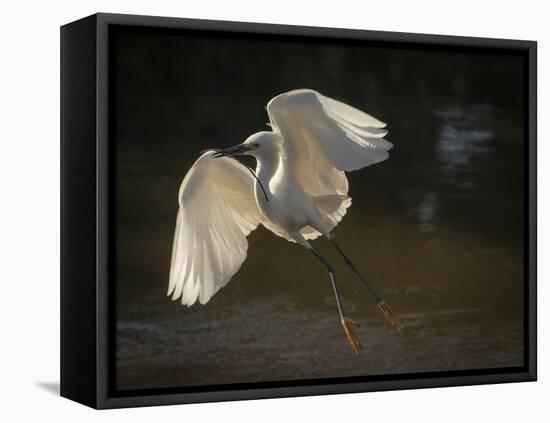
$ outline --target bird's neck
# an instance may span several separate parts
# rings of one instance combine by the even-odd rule
[[[257,158],[256,174],[264,189],[269,199],[273,191],[275,185],[280,178],[280,174],[282,174],[282,161],[280,152],[275,150],[266,152]],[[257,198],[264,196],[262,189],[256,180],[256,190]]]

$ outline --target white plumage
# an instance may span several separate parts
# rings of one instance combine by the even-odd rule
[[[211,153],[206,152],[197,160],[184,179],[178,195],[179,205],[172,255],[168,294],[174,299],[181,298],[182,304],[191,305],[198,299],[204,305],[220,288],[224,286],[237,271],[246,257],[248,245],[246,236],[259,225],[261,216],[255,201],[253,177],[246,169],[230,158],[223,157],[215,160],[210,157]]]
[[[246,236],[261,223],[277,235],[311,248],[307,240],[329,234],[342,218],[351,204],[345,172],[362,168],[386,160],[392,144],[382,138],[386,135],[385,124],[371,116],[350,106],[307,89],[300,89],[276,96],[268,104],[267,109],[273,132],[262,132],[249,137],[242,145],[250,147],[242,153],[254,155],[258,159],[257,175],[267,193],[267,202],[260,185],[246,168],[229,157],[214,158],[214,151],[206,152],[196,161],[183,180],[178,196],[179,206],[172,255],[168,294],[189,306],[198,300],[203,305],[222,287],[227,284],[246,258],[248,245]]]

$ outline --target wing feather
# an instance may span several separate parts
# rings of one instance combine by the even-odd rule
[[[386,160],[393,145],[383,138],[387,133],[386,124],[367,114],[346,104],[322,95],[314,90],[300,89],[279,95],[270,101],[267,107],[272,127],[284,137],[287,156],[295,173],[308,189],[312,189],[311,195],[346,194],[343,190],[348,186],[341,181],[345,176],[341,172],[354,170]],[[329,186],[332,181],[334,185],[331,191]]]
[[[247,235],[259,225],[261,218],[261,214],[256,204],[253,187],[254,181],[251,175],[240,165],[233,160],[225,157],[213,159],[208,151],[198,159],[184,178],[179,191],[179,206],[174,237],[168,291],[174,300],[181,298],[181,303],[190,306],[198,300],[203,305],[220,289],[227,284],[245,260],[248,248]]]
[[[295,178],[312,197],[335,195],[345,196],[348,192],[348,183],[345,172],[359,169],[386,160],[393,145],[383,138],[387,133],[386,124],[375,118],[353,107],[309,89],[300,89],[279,95],[268,102],[267,109],[272,129],[281,135],[284,140],[286,163]],[[351,202],[342,202],[340,208],[322,217],[335,226],[341,219]],[[309,227],[302,230],[302,234],[309,240],[321,235],[315,229]]]

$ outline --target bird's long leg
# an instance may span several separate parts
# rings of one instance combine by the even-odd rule
[[[400,320],[390,307],[378,294],[370,285],[362,274],[357,269],[352,261],[336,243],[332,238],[329,238],[330,241],[342,256],[346,263],[366,286],[377,303],[378,308],[382,311],[390,323],[401,333],[403,332],[403,326]]]
[[[310,250],[323,264],[326,268],[329,274],[331,281],[341,322],[346,336],[351,347],[354,352],[358,353],[361,347],[361,345],[354,331],[355,327],[358,327],[358,324],[354,321],[345,317],[343,307],[341,301],[340,295],[337,288],[334,271],[331,266],[317,251],[310,247]]]

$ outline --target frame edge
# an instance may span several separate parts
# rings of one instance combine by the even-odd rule
[[[96,16],[91,16],[60,27],[61,66],[60,94],[61,100],[60,121],[61,184],[60,225],[61,229],[60,332],[60,395],[91,407],[96,406],[96,320],[96,237],[95,233],[96,223],[96,189],[95,176],[96,172],[95,123],[96,117],[95,44],[95,32]]]
[[[203,20],[100,13],[94,16],[97,20],[97,184],[97,366],[96,407],[100,409],[127,407],[286,397],[366,392],[386,390],[417,389],[454,386],[537,381],[536,320],[536,138],[536,41],[514,40],[359,30]],[[383,381],[291,387],[256,388],[193,393],[111,397],[109,393],[108,376],[108,270],[108,165],[108,53],[108,29],[110,25],[127,25],[244,32],[268,34],[342,38],[350,37],[355,39],[423,44],[437,43],[443,46],[483,47],[522,50],[528,54],[528,81],[529,95],[528,99],[529,191],[528,195],[529,209],[529,264],[528,296],[529,310],[529,353],[524,371],[505,374],[440,377],[436,378],[424,377],[401,381],[399,388],[394,381]]]

